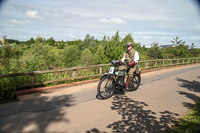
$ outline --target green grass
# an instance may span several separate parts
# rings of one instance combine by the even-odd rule
[[[194,108],[190,111],[182,118],[180,119],[179,123],[175,125],[170,129],[167,130],[167,133],[200,133],[200,101],[198,102],[197,102]]]

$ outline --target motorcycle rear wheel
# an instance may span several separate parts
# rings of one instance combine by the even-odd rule
[[[105,76],[105,77],[101,79],[99,83],[97,88],[98,96],[102,99],[107,99],[111,97],[112,97],[113,93],[114,95],[115,87],[115,83],[113,78],[109,76]]]
[[[137,74],[135,75],[134,75],[130,82],[128,87],[129,89],[129,91],[133,91],[137,90],[140,85],[141,80],[141,76]]]

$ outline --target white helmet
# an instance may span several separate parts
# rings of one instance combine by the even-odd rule
[[[126,47],[131,46],[133,46],[133,43],[131,42],[127,42],[126,45]]]

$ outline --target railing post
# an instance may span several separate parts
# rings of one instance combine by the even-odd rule
[[[102,65],[99,70],[99,74],[102,75]]]
[[[31,74],[31,84],[34,84],[35,79],[35,75],[33,74]]]
[[[164,59],[163,61],[163,67],[165,64]]]
[[[74,70],[73,69],[72,78],[75,78],[76,76],[76,71]]]
[[[145,65],[145,67],[148,68],[148,62],[146,60]]]
[[[188,59],[188,65],[189,63],[189,57]]]
[[[157,66],[157,62],[156,60],[154,66]]]
[[[172,65],[172,59],[170,62],[170,65]]]
[[[185,64],[184,59],[183,60],[182,64]]]

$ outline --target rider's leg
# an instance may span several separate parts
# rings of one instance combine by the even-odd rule
[[[127,80],[126,81],[125,86],[128,90],[128,85],[132,78],[133,78],[133,74],[136,70],[136,66],[134,66],[134,67],[129,69],[128,76]]]
[[[119,65],[118,70],[127,70],[127,67],[124,65],[120,66]],[[127,76],[125,76],[124,82],[124,84],[127,78]]]
[[[123,65],[121,66],[120,67],[119,65],[118,70],[127,70],[127,67]]]

